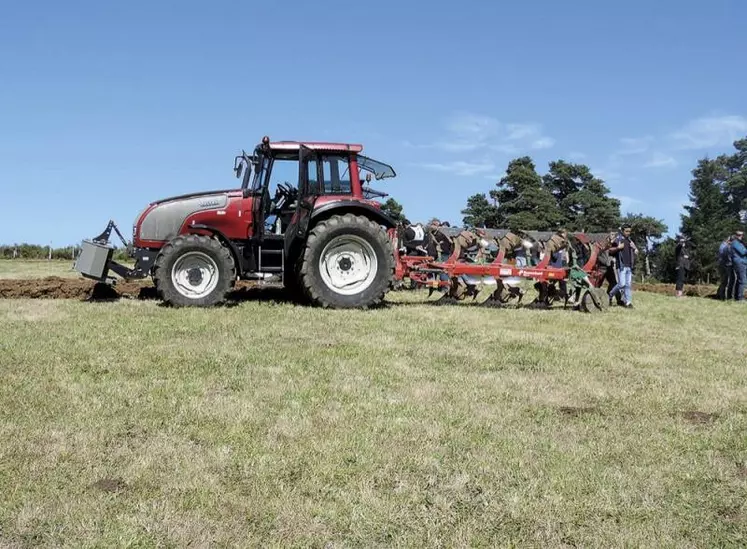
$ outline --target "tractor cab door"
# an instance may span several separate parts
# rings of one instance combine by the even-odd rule
[[[297,207],[285,234],[285,254],[287,255],[294,241],[298,238],[303,238],[306,233],[315,201],[319,194],[319,187],[321,180],[319,173],[318,153],[302,145],[299,148],[299,163],[298,192]]]
[[[262,160],[262,164],[255,171],[254,180],[251,188],[252,212],[253,228],[251,236],[256,240],[260,241],[264,236],[264,213],[268,206],[271,199],[268,188],[269,180],[268,174],[271,162],[269,156],[265,155]]]

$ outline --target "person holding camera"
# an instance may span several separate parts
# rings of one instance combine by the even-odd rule
[[[676,281],[676,296],[679,298],[683,297],[683,290],[686,274],[690,269],[690,260],[687,239],[682,235],[677,235],[677,242],[675,250],[677,276]]]

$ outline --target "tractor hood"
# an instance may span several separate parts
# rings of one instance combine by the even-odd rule
[[[230,190],[208,191],[170,197],[153,202],[148,207],[138,218],[135,229],[140,239],[152,241],[168,241],[177,235],[187,217],[197,212],[209,210],[219,210],[228,206],[229,194],[240,193],[240,190],[232,189]]]
[[[233,192],[237,192],[237,189],[229,189],[225,190],[204,191],[180,195],[173,196],[157,200],[151,203],[151,205],[155,205],[162,204],[168,202],[183,200],[192,198],[222,194],[227,194]]]

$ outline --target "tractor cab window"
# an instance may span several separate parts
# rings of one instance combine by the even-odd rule
[[[352,191],[351,179],[349,165],[349,158],[346,156],[322,156],[321,158],[323,181],[323,189],[320,191],[326,194],[350,194]]]
[[[318,165],[317,161],[313,159],[309,159],[307,162],[307,186],[305,190],[304,195],[317,195],[321,194],[320,189],[318,171]]]
[[[296,187],[298,182],[298,156],[288,158],[278,157],[274,159],[270,176],[270,180],[268,189],[270,196],[274,196],[280,183],[286,187]]]

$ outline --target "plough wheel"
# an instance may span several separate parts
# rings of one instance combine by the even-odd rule
[[[606,294],[603,289],[597,288],[591,288],[586,290],[585,290],[581,300],[580,307],[583,312],[590,313],[594,313],[604,311],[607,309],[608,303]]]

